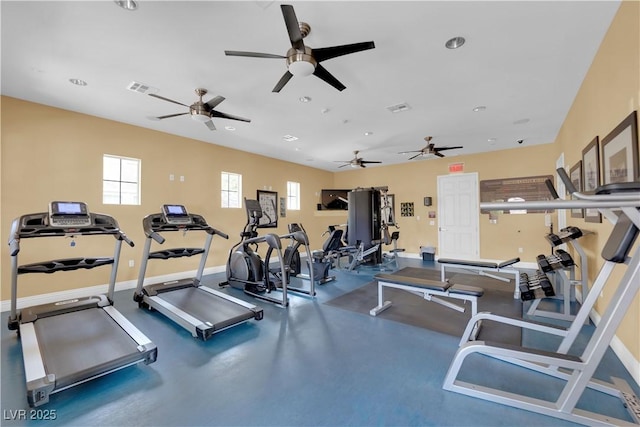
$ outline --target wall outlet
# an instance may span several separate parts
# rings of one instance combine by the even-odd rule
[[[180,182],[184,182],[185,181],[185,177],[184,176],[180,176]]]
[[[128,263],[129,267],[134,267],[135,264],[133,259],[130,259]]]
[[[519,253],[523,253],[524,251],[522,247],[519,247],[518,250]]]
[[[170,181],[174,181],[175,177],[174,174],[169,174],[169,179]]]

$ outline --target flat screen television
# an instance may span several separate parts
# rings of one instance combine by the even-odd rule
[[[352,190],[344,189],[322,189],[321,192],[321,203],[319,207],[323,210],[348,210],[348,193]]]

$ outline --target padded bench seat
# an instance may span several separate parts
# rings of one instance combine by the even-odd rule
[[[391,306],[391,301],[384,301],[384,288],[392,288],[404,290],[420,296],[426,300],[434,302],[455,310],[461,312],[465,311],[464,307],[442,299],[438,297],[446,297],[471,302],[472,315],[477,314],[477,299],[483,295],[484,289],[471,286],[452,284],[449,282],[443,282],[425,279],[408,277],[395,274],[388,274],[380,273],[374,276],[378,284],[378,306],[370,310],[370,315],[375,316]]]
[[[470,260],[443,258],[439,258],[438,262],[441,266],[441,281],[446,281],[446,268],[457,268],[471,271],[480,275],[490,277],[494,279],[509,282],[509,278],[498,276],[491,273],[503,273],[513,276],[515,282],[514,299],[520,299],[520,273],[513,265],[520,261],[519,256],[502,262],[491,262],[475,260]]]

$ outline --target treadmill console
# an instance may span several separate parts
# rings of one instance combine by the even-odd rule
[[[92,221],[86,204],[82,202],[62,201],[52,201],[49,206],[49,225],[55,227],[87,227],[92,225]]]
[[[191,217],[186,210],[185,206],[181,205],[170,205],[166,204],[162,206],[162,213],[165,220],[167,224],[182,225],[190,224],[193,222]]]

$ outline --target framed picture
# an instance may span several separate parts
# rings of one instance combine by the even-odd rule
[[[631,182],[640,179],[639,162],[639,155],[637,123],[637,112],[635,111],[628,116],[602,140],[603,184],[607,184],[625,182]]]
[[[381,207],[382,217],[383,221],[385,221],[387,225],[395,225],[395,215],[394,194],[386,194],[386,206],[385,203],[385,194],[381,194]]]
[[[258,225],[259,228],[273,228],[277,227],[278,218],[277,214],[278,212],[277,205],[278,201],[277,192],[257,190],[257,199],[263,211],[263,215],[260,219]]]
[[[570,179],[577,191],[580,192],[582,191],[582,162],[580,159],[574,166],[570,168]],[[577,208],[579,209],[571,209],[571,218],[584,218],[584,214],[583,209]]]
[[[596,188],[600,185],[600,170],[599,147],[599,140],[597,136],[582,150],[582,166],[583,170],[582,177],[582,188],[585,193],[593,193]],[[584,209],[584,215],[585,221],[599,223],[601,222],[601,215],[597,209]]]

